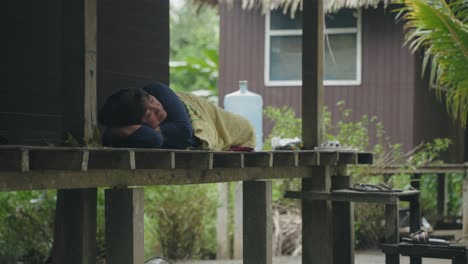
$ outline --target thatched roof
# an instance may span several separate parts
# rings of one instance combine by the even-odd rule
[[[220,2],[224,2],[232,6],[234,1],[242,1],[242,9],[258,9],[265,13],[270,10],[283,9],[284,14],[289,11],[293,14],[298,10],[302,10],[302,0],[193,0],[195,3],[205,5],[205,4],[212,5],[216,5]],[[324,0],[324,11],[328,13],[345,7],[349,8],[368,7],[376,7],[380,2],[384,2],[386,4],[393,0]],[[314,1],[312,0],[305,0],[308,1]]]

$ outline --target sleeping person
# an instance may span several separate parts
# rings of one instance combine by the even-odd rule
[[[255,133],[253,127],[248,120],[238,115],[226,111],[212,104],[205,99],[188,93],[175,93],[168,87],[160,83],[151,83],[142,89],[134,88],[121,90],[111,95],[105,102],[98,114],[98,121],[106,127],[102,140],[103,146],[138,148],[188,149],[198,149],[219,151],[224,150],[252,150],[255,146]]]

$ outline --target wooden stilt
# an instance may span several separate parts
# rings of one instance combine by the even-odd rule
[[[396,204],[385,204],[385,244],[399,244],[399,222],[398,224],[399,216],[399,207],[398,203]],[[386,253],[386,264],[400,264],[398,252],[394,254]]]
[[[247,181],[243,183],[243,205],[244,209],[243,216],[243,246],[244,264],[272,264],[272,226],[271,203],[271,181]]]
[[[105,191],[106,239],[106,251],[107,263],[120,264],[140,264],[144,262],[144,228],[143,224],[144,210],[144,188],[131,188],[129,189],[109,189]]]
[[[334,254],[333,260],[335,264],[354,264],[354,221],[353,204],[350,202],[332,202],[333,232],[333,250]],[[332,183],[333,189],[342,189],[350,187],[351,183],[351,177],[347,176],[332,176]],[[343,165],[342,171],[338,174],[343,175],[347,174]]]
[[[55,226],[53,251],[53,255],[52,259],[54,264],[68,263],[73,264],[92,264],[96,263],[96,217],[97,189],[94,188],[90,189],[82,189],[60,190],[57,193],[56,219]]]
[[[302,237],[303,241],[302,252],[302,263],[322,263],[324,264],[333,263],[333,244],[332,221],[332,210],[330,201],[314,201],[303,199],[302,202]],[[326,191],[330,190],[331,184],[330,172],[328,167],[321,166],[321,170],[318,174],[314,174],[312,178],[306,178],[302,180],[302,192],[315,191]]]

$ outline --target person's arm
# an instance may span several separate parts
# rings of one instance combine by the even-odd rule
[[[171,148],[185,148],[190,147],[193,140],[193,130],[191,122],[187,112],[185,106],[175,93],[168,87],[160,83],[152,83],[143,88],[147,93],[157,98],[163,106],[167,114],[167,119],[159,126],[165,138],[165,146]]]
[[[115,128],[110,128],[105,131],[103,138],[103,144],[106,146],[118,147],[141,148],[161,148],[164,143],[164,137],[160,131],[157,131],[160,129],[153,129],[147,126],[143,125],[131,125],[123,127]]]

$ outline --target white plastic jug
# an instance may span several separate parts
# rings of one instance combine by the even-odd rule
[[[240,115],[244,117],[249,120],[252,124],[255,130],[256,138],[256,146],[255,150],[261,150],[263,147],[263,141],[262,118],[263,100],[261,96],[253,92],[249,92],[247,88],[248,84],[247,80],[239,81],[239,91],[234,92],[229,94],[225,96],[224,101],[224,110],[235,113]]]

